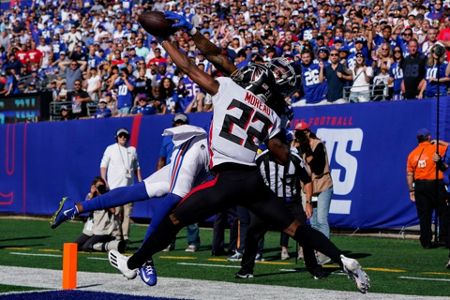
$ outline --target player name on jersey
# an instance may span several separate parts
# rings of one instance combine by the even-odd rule
[[[254,95],[251,93],[247,92],[245,96],[245,101],[251,105],[261,110],[270,116],[272,113],[272,112],[271,108],[270,108]]]

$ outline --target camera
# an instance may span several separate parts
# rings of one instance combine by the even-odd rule
[[[106,185],[102,184],[102,185],[97,186],[97,190],[100,195],[106,193],[107,190]]]

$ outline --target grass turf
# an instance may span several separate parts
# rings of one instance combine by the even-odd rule
[[[37,290],[41,290],[40,288],[26,287],[22,286],[18,286],[6,285],[0,284],[0,293],[9,292],[33,291]]]
[[[371,277],[372,285],[371,292],[442,296],[450,296],[450,271],[444,268],[448,255],[448,249],[443,248],[423,250],[417,241],[374,237],[334,235],[332,239],[347,255],[358,259]],[[267,261],[257,264],[254,279],[242,281],[236,280],[233,275],[239,268],[239,263],[228,262],[225,256],[219,257],[210,256],[212,233],[211,229],[201,229],[202,246],[197,253],[184,253],[186,245],[185,232],[183,231],[178,235],[176,249],[170,252],[161,252],[154,256],[159,276],[212,280],[273,285],[355,291],[354,285],[344,276],[339,276],[337,265],[327,265],[325,269],[332,272],[325,280],[313,280],[305,270],[302,260],[296,264],[294,259],[279,261],[279,234],[272,232],[266,234],[264,256]],[[48,221],[38,220],[19,220],[8,218],[1,218],[2,237],[0,239],[0,265],[6,265],[53,269],[62,269],[62,244],[74,240],[81,233],[82,225],[79,221],[64,224],[55,230],[50,230]],[[79,252],[78,270],[94,272],[117,272],[107,263],[106,253],[91,253]],[[131,231],[130,254],[139,247],[141,239],[144,235],[146,227],[133,225]],[[401,276],[445,280],[439,281],[414,280],[405,278]],[[19,287],[3,287],[0,291],[15,291]],[[52,256],[27,256],[22,253],[35,254],[49,254]],[[294,242],[290,241],[292,257],[294,255]]]

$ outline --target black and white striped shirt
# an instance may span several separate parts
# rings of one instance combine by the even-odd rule
[[[288,162],[285,165],[277,164],[267,149],[257,156],[256,161],[266,185],[280,198],[284,198],[288,201],[297,200],[297,201],[301,199],[301,190],[300,181],[305,184],[311,182],[311,178],[306,165],[295,149],[291,149]]]

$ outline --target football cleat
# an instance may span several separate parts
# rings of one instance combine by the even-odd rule
[[[134,279],[137,275],[137,269],[133,269],[133,270],[129,269],[127,264],[129,257],[125,256],[121,254],[116,250],[112,250],[108,252],[108,258],[110,263],[113,267],[117,269],[128,279]]]
[[[253,261],[257,262],[261,262],[265,261],[265,260],[262,255],[261,253],[257,253],[256,257],[255,255],[255,260]]]
[[[281,260],[286,260],[290,258],[290,256],[287,250],[285,249],[284,248],[281,252]]]
[[[236,273],[235,274],[235,278],[240,279],[250,279],[254,277],[254,275],[252,273],[248,272],[245,271],[241,269],[242,270],[240,270]]]
[[[236,253],[226,259],[229,261],[234,262],[238,262],[242,260],[243,254],[237,251],[234,252]]]
[[[350,258],[348,258],[341,254],[340,258],[343,265],[343,270],[348,276],[351,279],[355,282],[358,289],[361,293],[366,293],[370,287],[370,281],[369,276],[365,273],[367,272],[363,271],[360,265],[357,260]]]
[[[74,219],[75,216],[79,214],[79,213],[78,209],[73,201],[70,201],[68,197],[63,197],[59,204],[59,206],[57,210],[53,215],[50,222],[52,230],[53,229],[54,229],[60,225],[62,223],[68,220]]]
[[[143,282],[150,286],[153,286],[157,284],[157,274],[152,260],[151,260],[149,261],[148,261],[142,266],[138,269],[138,272]]]
[[[319,280],[325,278],[327,275],[327,273],[325,273],[321,265],[317,265],[312,269],[308,269],[308,270],[312,276],[313,279],[315,280]]]

